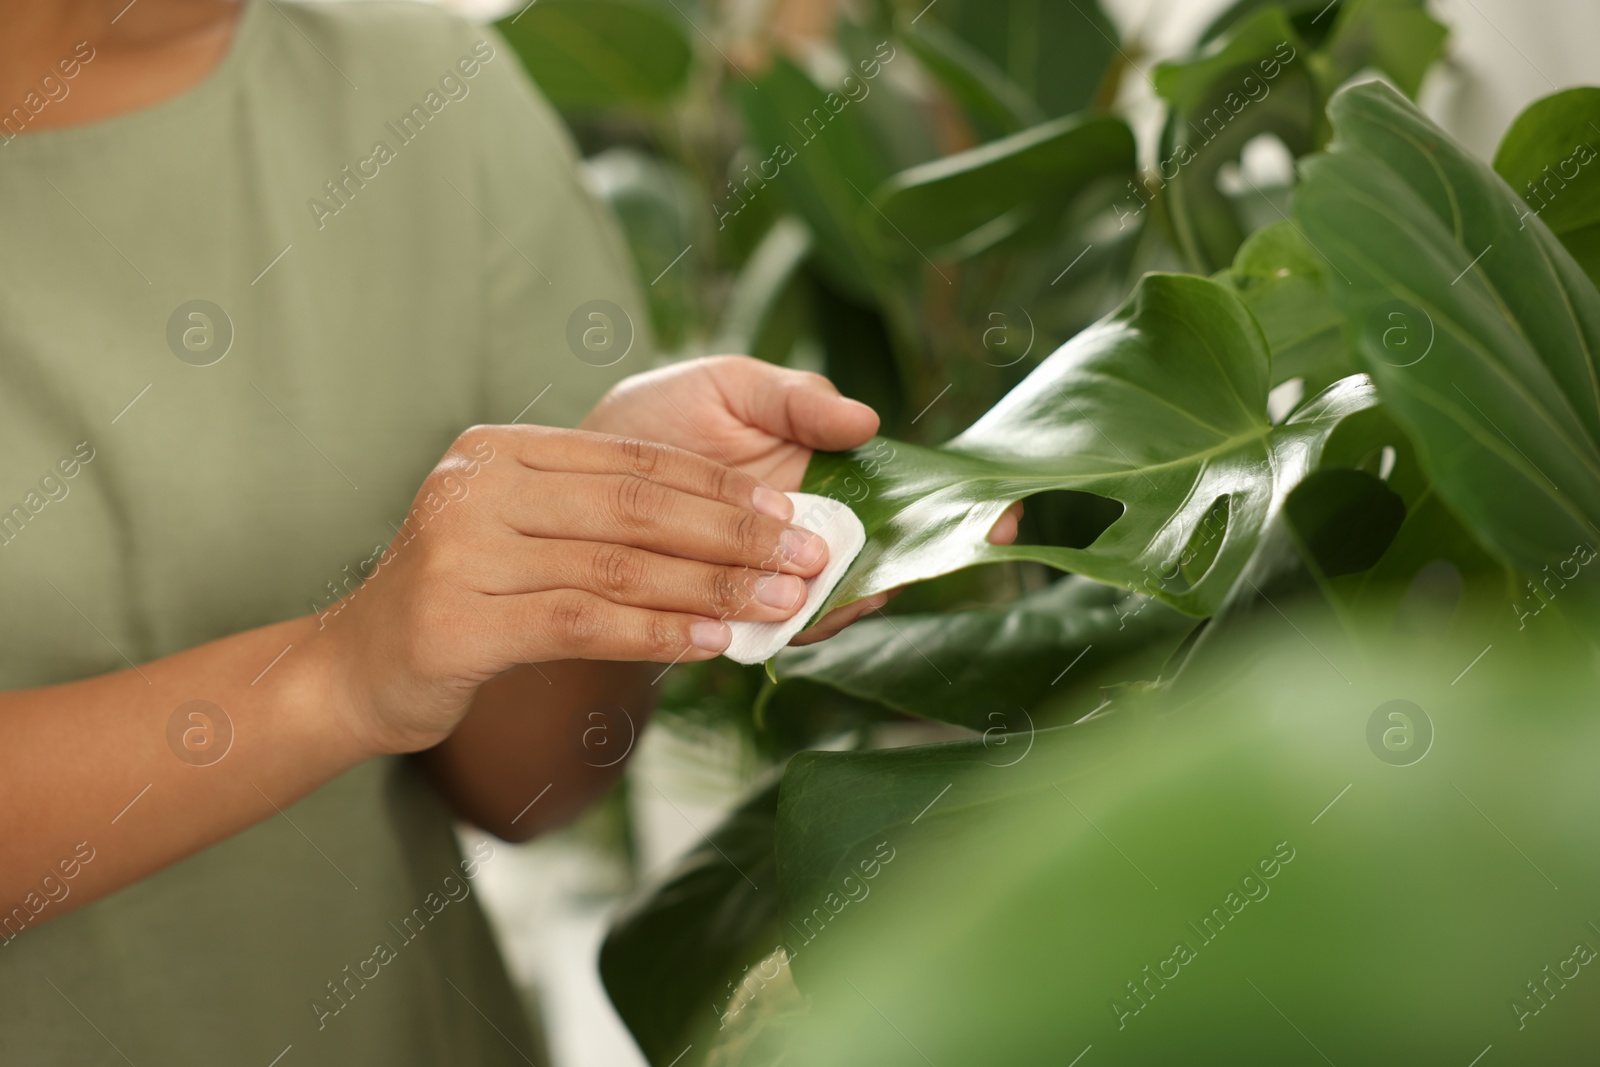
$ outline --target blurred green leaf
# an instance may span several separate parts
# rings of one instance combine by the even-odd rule
[[[1225,33],[1245,17],[1264,7],[1273,6],[1282,9],[1299,36],[1313,47],[1319,47],[1335,25],[1337,12],[1347,0],[1262,0],[1237,0],[1214,19],[1201,34],[1198,44],[1203,46]]]
[[[1535,102],[1522,112],[1508,129],[1494,157],[1494,168],[1566,247],[1591,279],[1600,284],[1600,167],[1593,166],[1600,157],[1600,88],[1582,87],[1559,92]]]
[[[750,355],[771,362],[781,362],[792,346],[798,325],[793,308],[803,266],[813,247],[810,232],[797,218],[783,217],[771,227],[735,279],[712,350]]]
[[[754,177],[737,182],[739,189],[719,192],[718,214],[743,211],[745,198],[771,195],[767,186],[773,186],[805,221],[815,236],[817,256],[832,280],[857,298],[871,298],[879,282],[874,257],[859,229],[860,214],[870,194],[893,170],[864,124],[859,106],[841,91],[825,91],[790,60],[779,57],[754,85],[740,83],[735,87],[750,148],[758,158]]]
[[[1121,119],[1070,116],[898,174],[873,194],[877,210],[864,216],[875,231],[879,245],[893,255],[915,258],[916,254],[973,256],[1026,226],[1042,227],[1065,213],[1075,195],[1096,179],[1131,174],[1136,161],[1133,133]]]
[[[930,18],[900,38],[964,112],[982,141],[988,141],[1045,122],[1045,115],[1032,99],[989,59]]]
[[[869,541],[826,606],[830,608],[887,589],[992,560],[1031,560],[1149,593],[1189,615],[1206,616],[1220,603],[1248,558],[1267,519],[1297,481],[1316,466],[1323,442],[1342,419],[1374,402],[1370,387],[1360,376],[1339,383],[1275,427],[1265,413],[1271,361],[1259,326],[1229,290],[1205,279],[1181,275],[1148,275],[1124,307],[1056,352],[964,434],[935,449],[877,440],[850,453],[816,455],[806,475],[805,489],[847,501],[865,523]],[[1123,502],[1126,512],[1088,548],[986,544],[986,534],[1010,502],[1051,489],[1075,489]],[[1213,560],[1203,573],[1185,572],[1201,558]]]
[[[791,917],[839,883],[853,858],[881,843],[896,854],[864,898],[802,948],[802,987],[814,1003],[809,1042],[783,1062],[925,1067],[925,1054],[943,1067],[1067,1062],[1088,1050],[1097,1064],[1357,1064],[1388,1067],[1517,1051],[1542,1064],[1587,1063],[1600,987],[1586,978],[1600,945],[1589,903],[1600,889],[1600,859],[1592,847],[1600,804],[1600,727],[1591,712],[1597,679],[1588,658],[1497,644],[1460,685],[1452,685],[1482,646],[1465,642],[1423,657],[1407,651],[1345,667],[1347,685],[1318,656],[1322,632],[1293,633],[1274,617],[1259,634],[1265,660],[1205,700],[1159,715],[1121,715],[1061,730],[1072,742],[1039,747],[1017,768],[961,767],[953,753],[930,749],[811,757],[793,767],[780,807],[779,846]],[[811,866],[788,870],[790,847]]]
[[[1387,75],[1406,96],[1415,97],[1429,68],[1441,57],[1448,30],[1427,12],[1425,0],[1346,0],[1341,5],[1333,31],[1320,58],[1323,65],[1324,92],[1330,92],[1353,75],[1370,68]]]
[[[1209,274],[1232,262],[1250,227],[1218,182],[1224,167],[1237,166],[1247,143],[1265,134],[1277,137],[1297,157],[1316,148],[1321,98],[1308,59],[1308,49],[1278,6],[1256,9],[1189,61],[1160,64],[1152,75],[1159,94],[1173,105],[1162,137],[1156,174],[1145,180],[1161,193],[1178,245],[1191,264]],[[1256,188],[1245,195],[1265,200],[1265,193]]]
[[[942,23],[987,58],[1035,100],[1047,116],[1061,116],[1085,110],[1093,104],[1109,69],[1119,57],[1120,32],[1096,0],[943,0],[918,14],[915,23],[925,18]]]
[[[1414,440],[1442,497],[1501,559],[1531,572],[1570,559],[1575,545],[1592,541],[1600,515],[1600,375],[1594,352],[1600,347],[1600,294],[1548,229],[1523,225],[1524,205],[1487,165],[1474,159],[1389,87],[1370,82],[1339,93],[1330,110],[1338,135],[1328,153],[1308,162],[1295,206],[1307,238],[1331,260],[1343,282],[1329,286],[1359,339],[1359,356],[1376,381],[1386,406]]]
[[[988,733],[1022,730],[1030,716],[1082,716],[1100,703],[1098,685],[1138,676],[1142,665],[1156,669],[1195,622],[1150,598],[1071,575],[1012,603],[996,607],[936,614],[883,616],[860,621],[830,641],[783,651],[773,663],[779,683],[800,680],[819,682],[913,715],[967,726]]]
[[[663,103],[680,92],[686,84],[694,53],[682,18],[651,0],[541,0],[495,24],[519,55],[541,90],[558,108],[580,111]]]
[[[668,352],[680,348],[699,325],[698,280],[691,257],[684,254],[707,223],[705,207],[687,174],[672,164],[629,148],[611,148],[584,161],[583,165],[598,196],[610,206],[621,222],[643,290],[648,298],[654,332],[660,346]]]
[[[1219,273],[1214,280],[1233,289],[1261,325],[1272,354],[1272,385],[1304,377],[1308,396],[1359,369],[1343,335],[1344,318],[1328,290],[1328,264],[1286,220],[1257,231],[1243,243],[1230,268]]]
[[[600,949],[599,968],[607,993],[653,1067],[701,1063],[706,1045],[701,1036],[712,1029],[731,996],[731,980],[739,976],[739,966],[767,955],[779,910],[774,857],[775,824],[779,781],[775,780],[757,789],[701,844],[678,861],[666,875],[637,894],[618,914]],[[682,1061],[686,1045],[698,1045],[702,1052]]]

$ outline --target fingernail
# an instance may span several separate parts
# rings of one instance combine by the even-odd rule
[[[764,605],[775,608],[784,609],[795,607],[803,596],[805,591],[804,582],[796,576],[788,575],[777,575],[760,578],[756,583],[755,589],[757,600]]]
[[[799,528],[791,527],[783,532],[780,541],[780,549],[785,559],[801,567],[809,567],[821,562],[826,554],[826,543],[820,538]]]
[[[764,486],[759,486],[754,490],[752,500],[754,509],[760,513],[787,522],[793,516],[793,504],[785,494]]]
[[[700,649],[713,652],[721,652],[731,643],[731,630],[724,622],[713,620],[701,620],[692,624],[690,634],[692,643]]]

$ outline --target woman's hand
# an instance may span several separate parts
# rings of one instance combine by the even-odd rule
[[[323,617],[323,636],[338,664],[352,730],[374,751],[415,751],[439,742],[459,722],[479,685],[517,664],[572,659],[673,662],[710,659],[726,648],[731,635],[723,619],[774,621],[790,617],[803,600],[804,582],[826,563],[826,543],[785,521],[793,514],[788,499],[752,475],[677,448],[590,432],[526,426],[476,427],[460,437],[420,488],[408,520],[388,549],[366,565],[367,582]]]
[[[868,406],[841,396],[831,381],[820,375],[784,368],[746,357],[720,356],[684,362],[626,379],[608,393],[583,424],[586,429],[637,436],[668,444],[732,466],[786,492],[799,490],[813,450],[842,451],[864,444],[878,430],[879,418]],[[838,609],[793,640],[796,645],[827,639],[888,601],[894,592],[878,594]],[[1002,546],[1015,540],[1023,508],[1019,501],[1004,513],[989,533],[989,542]]]

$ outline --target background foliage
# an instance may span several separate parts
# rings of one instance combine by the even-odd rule
[[[820,646],[784,652],[763,672],[718,661],[668,674],[666,715],[744,731],[774,770],[724,826],[620,915],[600,958],[607,990],[653,1064],[831,1062],[918,1062],[852,976],[893,998],[897,1019],[966,1063],[1002,1047],[1018,1062],[1068,1062],[1082,1029],[1119,1020],[1091,983],[1140,957],[1149,913],[1085,911],[1139,889],[1129,873],[1062,782],[1123,822],[1151,854],[1209,847],[1227,862],[1190,864],[1186,888],[1274,846],[1275,805],[1300,804],[1344,771],[1308,747],[1382,692],[1441,692],[1405,680],[1495,645],[1536,657],[1579,648],[1596,596],[1578,579],[1600,530],[1600,292],[1600,180],[1575,159],[1600,139],[1600,90],[1574,90],[1542,100],[1517,121],[1491,165],[1471,158],[1409,104],[1448,36],[1419,0],[1239,0],[1202,33],[1189,56],[1151,68],[1092,0],[782,5],[813,17],[747,23],[711,0],[541,0],[500,25],[584,145],[592,178],[624,222],[660,344],[674,357],[729,350],[823,373],[884,415],[884,437],[853,453],[815,457],[806,487],[850,502],[870,534],[835,603],[917,581],[891,610]],[[1461,747],[1434,762],[1468,775],[1506,736],[1485,710],[1518,684],[1511,670],[1460,721]],[[1358,961],[1318,934],[1340,977],[1301,991],[1292,1011],[1341,1019],[1337,992],[1374,980],[1371,926]],[[870,750],[874,725],[913,716],[963,728],[964,742]],[[1347,840],[1315,862],[1338,890],[1368,900],[1378,873]],[[1143,145],[1119,106],[1129,79],[1148,79],[1165,113]],[[1425,856],[1419,886],[1467,880],[1468,846],[1453,838]],[[878,931],[855,921],[853,883],[905,904],[902,918]],[[1008,503],[1026,497],[1029,511],[1017,546],[988,547],[983,534]],[[1142,1055],[1171,1050],[1211,1002],[1197,999],[1152,1033]],[[1292,967],[1283,939],[1262,929],[1236,969]],[[1334,904],[1317,897],[1283,908],[1279,930],[1302,931]],[[1544,671],[1554,703],[1572,702],[1576,652]],[[1414,1032],[1432,1036],[1471,1016],[1474,990]],[[1422,925],[1389,941],[1420,953],[1455,927]],[[986,873],[930,894],[928,882],[971,861]],[[1511,893],[1483,881],[1459,900],[1488,908]],[[1251,1049],[1262,1019],[1234,1012],[1232,1033]],[[1052,952],[1073,954],[1069,977],[1042,980]],[[1527,646],[1528,622],[1550,608],[1545,646]],[[1548,832],[1551,849],[1575,847],[1577,822]],[[1280,701],[1293,690],[1304,715],[1286,726]],[[1188,811],[1175,830],[1156,816],[1173,804]],[[963,798],[920,823],[950,790]]]

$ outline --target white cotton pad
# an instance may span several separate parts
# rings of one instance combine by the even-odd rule
[[[866,535],[862,522],[847,505],[829,498],[812,494],[793,492],[786,494],[794,504],[795,512],[792,524],[819,535],[829,546],[829,559],[823,570],[808,582],[804,605],[790,619],[780,622],[729,621],[733,639],[723,655],[741,664],[758,664],[770,659],[807,625],[812,615],[833,591],[851,563],[864,547]]]

